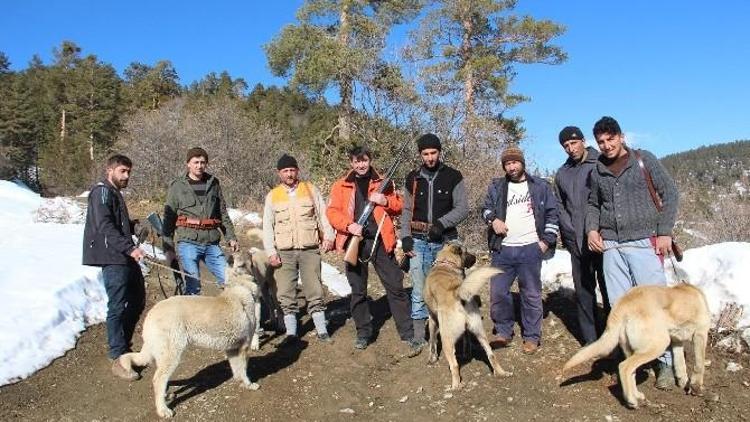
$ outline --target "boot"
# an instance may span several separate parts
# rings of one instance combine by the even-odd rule
[[[676,385],[674,370],[673,366],[670,366],[665,363],[661,361],[658,361],[657,368],[657,374],[656,387],[663,390],[668,390],[672,388]]]
[[[407,354],[408,357],[414,357],[420,354],[422,350],[426,344],[425,335],[426,321],[428,320],[422,319],[414,319],[413,322],[413,338],[407,341],[410,350]]]

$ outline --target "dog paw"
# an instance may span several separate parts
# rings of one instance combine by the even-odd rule
[[[702,397],[704,394],[704,387],[701,385],[693,385],[691,384],[688,389],[689,394],[693,395],[694,396]]]
[[[500,369],[493,372],[493,375],[496,377],[509,377],[513,376],[513,373],[511,372]]]
[[[678,378],[677,380],[677,384],[679,387],[679,388],[684,390],[686,387],[688,383],[688,379],[686,378]]]
[[[430,355],[427,361],[427,364],[430,365],[435,365],[438,361],[438,356],[436,355]]]
[[[260,389],[260,385],[257,383],[251,382],[247,382],[249,383],[241,383],[242,387],[248,390],[254,391]]]
[[[451,385],[450,390],[455,391],[460,390],[464,387],[464,383],[462,382],[457,382],[459,383],[454,383]]]
[[[636,391],[636,398],[639,400],[645,400],[645,396],[642,392],[638,391]]]
[[[250,350],[254,351],[258,351],[260,350],[260,346],[259,341],[253,340],[250,345]]]
[[[157,408],[157,413],[160,417],[165,418],[171,418],[174,416],[174,412],[166,406],[162,406],[162,407]]]

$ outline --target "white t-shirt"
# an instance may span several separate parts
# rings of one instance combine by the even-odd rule
[[[528,187],[527,180],[519,183],[509,182],[505,222],[508,228],[507,235],[502,241],[502,245],[507,246],[521,246],[540,241],[537,234],[533,210],[533,206]]]

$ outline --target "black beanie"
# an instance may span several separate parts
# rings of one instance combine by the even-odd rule
[[[441,150],[441,143],[439,138],[435,134],[430,133],[420,136],[417,140],[418,149],[421,153],[421,151],[425,149],[434,149]]]
[[[298,164],[295,158],[287,154],[283,154],[279,159],[277,163],[277,170],[281,170],[287,168],[299,168]]]
[[[569,140],[583,140],[584,138],[583,134],[579,128],[575,126],[568,126],[563,128],[559,135],[559,142],[562,144]]]

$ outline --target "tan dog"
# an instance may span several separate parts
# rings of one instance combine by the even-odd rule
[[[470,273],[464,279],[464,268],[471,267],[477,258],[467,252],[458,242],[448,242],[438,254],[434,265],[426,278],[424,292],[425,301],[429,309],[429,342],[430,354],[428,363],[432,364],[438,360],[437,341],[437,334],[439,330],[446,359],[448,360],[452,381],[451,389],[456,389],[461,387],[460,371],[456,356],[455,343],[467,330],[474,334],[487,355],[495,376],[509,376],[513,374],[503,370],[496,360],[485,333],[478,303],[474,298],[491,277],[502,272],[498,269],[489,267],[478,268]]]
[[[701,396],[703,388],[705,350],[710,322],[710,314],[707,302],[701,290],[689,284],[680,284],[673,287],[655,286],[642,286],[634,287],[617,302],[608,317],[606,330],[600,339],[577,352],[563,367],[563,375],[572,368],[590,359],[596,359],[608,355],[619,344],[627,358],[619,364],[619,375],[625,401],[631,408],[636,408],[639,400],[644,400],[644,395],[636,388],[635,373],[638,367],[660,357],[671,343],[674,356],[674,366],[679,386],[683,388],[687,386],[692,394]],[[691,341],[693,345],[694,359],[693,371],[688,381],[683,345],[683,341]]]
[[[133,377],[137,377],[132,366],[143,367],[155,361],[156,367],[153,379],[154,394],[157,414],[162,417],[172,417],[175,413],[166,405],[165,396],[169,378],[178,365],[183,351],[190,345],[225,351],[235,380],[239,380],[244,388],[257,391],[259,384],[250,381],[246,373],[247,363],[247,348],[256,328],[255,311],[255,298],[257,294],[257,287],[250,276],[244,277],[233,276],[227,283],[227,288],[218,296],[175,296],[157,303],[147,314],[143,327],[143,346],[140,352],[123,354],[119,359],[120,365]]]

